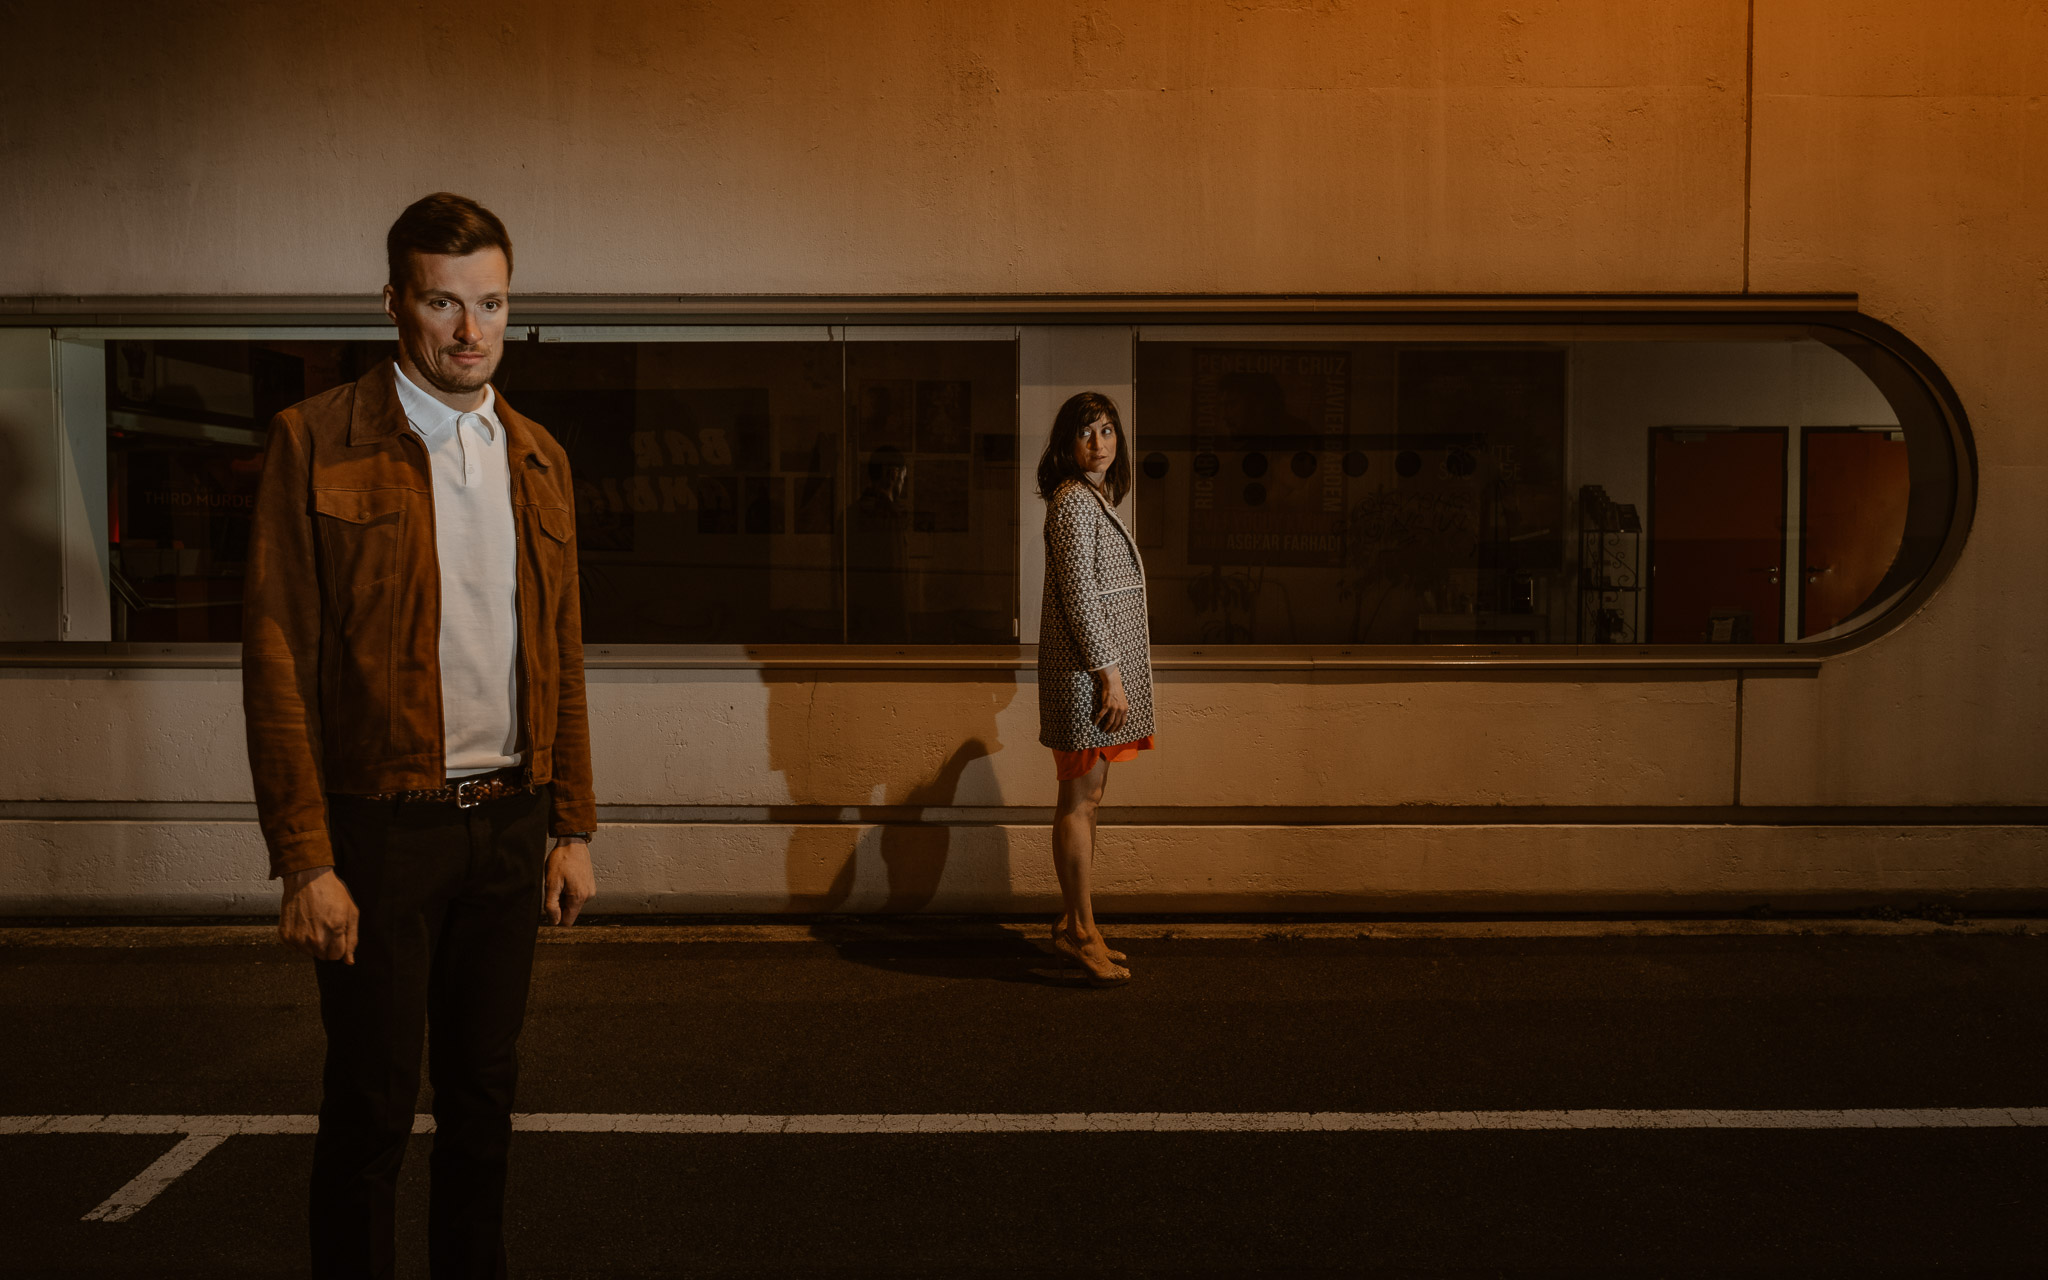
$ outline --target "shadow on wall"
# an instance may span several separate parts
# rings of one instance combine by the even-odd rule
[[[58,593],[62,551],[54,530],[55,509],[38,513],[35,504],[46,501],[58,488],[47,473],[47,459],[35,457],[21,442],[31,429],[16,421],[0,419],[0,640],[49,640],[58,638],[55,601]]]
[[[929,908],[951,868],[956,889],[994,898],[1008,893],[1008,841],[1000,826],[958,827],[926,821],[926,810],[965,803],[999,805],[1004,801],[992,778],[977,778],[962,788],[979,763],[1003,749],[996,721],[1015,697],[1016,681],[1012,673],[910,673],[770,671],[762,676],[768,688],[769,765],[786,779],[790,804],[770,807],[769,821],[790,826],[785,865],[789,910],[808,914],[845,910],[909,913]],[[860,824],[821,821],[820,808],[858,810]]]

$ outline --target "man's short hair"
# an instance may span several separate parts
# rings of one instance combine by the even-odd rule
[[[867,468],[870,481],[874,484],[879,485],[885,482],[889,471],[896,469],[907,469],[908,463],[902,451],[896,446],[884,444],[877,447],[871,452]]]
[[[495,246],[503,252],[510,273],[513,255],[512,245],[502,220],[473,199],[447,192],[437,192],[415,201],[402,212],[387,233],[388,282],[396,294],[403,295],[411,280],[411,258],[413,254],[465,255]]]

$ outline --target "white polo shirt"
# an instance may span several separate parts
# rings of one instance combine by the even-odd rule
[[[509,489],[509,461],[504,429],[495,412],[495,391],[487,386],[484,404],[475,412],[461,413],[424,392],[397,369],[397,393],[412,429],[426,445],[431,467],[434,517],[441,590],[439,653],[447,775],[454,778],[519,764],[517,712],[518,623],[516,593],[516,534]]]

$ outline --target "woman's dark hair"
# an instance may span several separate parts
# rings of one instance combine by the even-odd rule
[[[1131,487],[1130,449],[1114,401],[1099,392],[1079,392],[1067,400],[1057,413],[1037,468],[1038,493],[1043,500],[1050,501],[1061,486],[1069,480],[1086,480],[1074,458],[1075,448],[1081,430],[1099,418],[1106,418],[1116,433],[1116,453],[1104,477],[1104,488],[1112,506],[1120,503]]]
[[[448,192],[436,192],[413,203],[402,212],[387,233],[388,282],[396,294],[403,295],[411,282],[411,258],[412,254],[465,255],[491,247],[499,248],[505,256],[509,276],[513,255],[511,241],[502,221],[475,200]]]

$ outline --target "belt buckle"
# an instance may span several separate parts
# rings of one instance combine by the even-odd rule
[[[455,803],[458,809],[468,809],[482,803],[481,798],[473,798],[473,790],[481,790],[484,784],[476,780],[464,780],[455,786]]]

